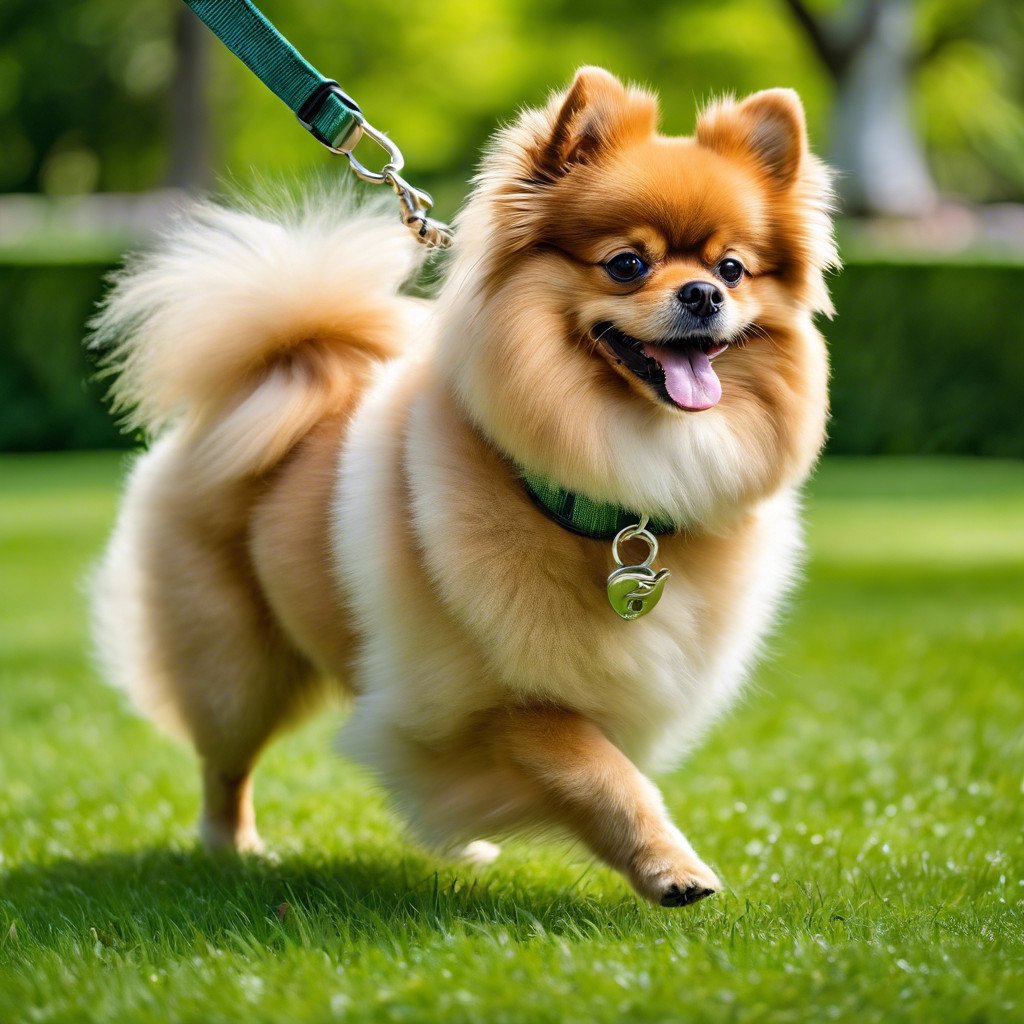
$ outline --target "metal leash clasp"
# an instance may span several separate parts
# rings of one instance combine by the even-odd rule
[[[429,193],[414,187],[405,180],[397,170],[386,165],[383,172],[386,180],[399,199],[402,221],[428,248],[449,248],[452,243],[452,235],[447,225],[429,216],[429,211],[433,205],[433,200]]]
[[[400,173],[404,166],[404,157],[397,145],[385,134],[367,122],[359,105],[332,80],[327,80],[310,96],[296,115],[300,123],[322,145],[334,154],[346,157],[352,170],[361,180],[373,184],[387,184],[398,196],[402,222],[416,235],[417,239],[429,248],[449,248],[452,243],[452,235],[448,225],[427,215],[434,204],[430,194],[411,185]],[[313,121],[327,94],[336,95],[352,114],[352,121],[344,135],[334,139],[326,139],[314,126]],[[387,154],[387,161],[379,172],[369,169],[354,154],[354,149],[365,136],[380,147]]]
[[[645,514],[636,525],[627,526],[616,535],[612,542],[612,555],[617,567],[609,576],[607,582],[608,599],[613,609],[624,620],[633,620],[649,613],[660,600],[670,571],[666,569],[656,571],[650,568],[658,552],[658,539],[646,528],[649,520]],[[649,551],[646,559],[638,565],[625,565],[619,553],[619,544],[630,539],[642,540],[648,545]]]
[[[398,197],[402,222],[416,235],[417,239],[429,248],[448,249],[452,243],[452,235],[448,225],[427,215],[434,204],[429,193],[411,185],[400,173],[404,166],[404,158],[399,148],[391,139],[364,120],[361,119],[360,130],[345,141],[343,149],[334,150],[346,156],[354,173],[362,180],[372,184],[387,184]],[[387,155],[387,161],[379,172],[366,167],[354,154],[353,149],[360,139],[365,136],[376,143]]]

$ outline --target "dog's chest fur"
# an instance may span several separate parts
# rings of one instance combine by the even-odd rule
[[[788,491],[750,510],[720,536],[663,538],[657,567],[673,572],[661,603],[648,617],[628,623],[619,619],[608,604],[604,585],[612,564],[609,543],[576,537],[545,518],[531,503],[507,463],[464,419],[425,368],[399,365],[391,369],[364,400],[345,441],[333,515],[338,576],[364,643],[355,681],[361,693],[350,730],[399,727],[414,733],[419,741],[442,743],[481,711],[513,701],[560,705],[588,714],[634,761],[655,766],[668,764],[689,746],[735,692],[789,582],[800,548],[795,497]]]

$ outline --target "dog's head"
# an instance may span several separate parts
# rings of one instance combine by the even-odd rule
[[[679,522],[705,522],[804,473],[821,446],[825,409],[825,355],[810,316],[830,308],[822,273],[836,261],[828,214],[828,175],[807,149],[802,107],[795,93],[778,89],[715,104],[701,113],[693,139],[658,135],[656,101],[599,69],[587,68],[543,110],[528,111],[497,136],[460,223],[460,253],[448,295],[449,321],[443,334],[442,365],[477,424],[519,463],[574,490]]]

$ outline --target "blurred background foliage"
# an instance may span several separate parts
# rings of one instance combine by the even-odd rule
[[[260,7],[320,70],[336,78],[404,149],[411,180],[435,193],[439,216],[450,216],[462,198],[481,148],[496,125],[568,81],[578,64],[597,63],[659,92],[665,132],[688,133],[698,107],[713,95],[783,85],[798,89],[806,105],[813,145],[840,166],[845,218],[839,229],[846,269],[835,285],[839,318],[827,328],[835,364],[832,446],[835,451],[952,451],[1024,455],[1018,410],[1024,323],[1001,312],[1024,285],[1024,4],[1011,0],[700,0],[629,5],[606,0],[403,0],[381,6],[314,0],[263,0]],[[175,0],[2,0],[0,21],[0,449],[79,447],[117,443],[79,347],[84,320],[124,247],[137,245],[184,192],[346,169],[303,133],[288,110]],[[965,343],[986,359],[964,360]]]
[[[411,164],[437,188],[461,193],[466,172],[492,128],[521,105],[539,102],[583,63],[597,63],[660,92],[666,130],[677,133],[691,130],[695,106],[715,94],[789,84],[804,97],[813,138],[825,153],[839,146],[830,136],[838,86],[793,5],[777,0],[704,0],[629,5],[608,0],[403,0],[384,5],[317,0],[266,0],[261,8],[318,68],[336,77],[403,146]],[[245,180],[254,166],[269,172],[296,172],[322,161],[275,98],[213,40],[180,28],[187,13],[173,0],[3,0],[0,20],[0,191],[60,194],[96,191],[137,191],[169,183],[180,169],[172,149],[188,131],[174,130],[173,91],[185,50],[194,49],[208,99],[211,172]],[[983,201],[1024,198],[1024,5],[1012,0],[896,0],[909,14],[908,84],[913,119],[924,141],[936,182],[942,191]],[[887,3],[810,1],[806,12],[838,42],[853,34],[861,19]]]

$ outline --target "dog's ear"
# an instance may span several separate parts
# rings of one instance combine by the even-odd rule
[[[608,151],[634,138],[652,133],[657,125],[657,105],[654,98],[642,90],[626,87],[614,76],[601,68],[589,66],[579,69],[568,91],[554,97],[546,112],[549,119],[548,129],[538,148],[535,158],[537,170],[549,178],[561,177],[576,164],[591,162],[604,151]]]
[[[807,141],[804,111],[798,95],[794,90],[778,88],[755,93],[738,103],[727,100],[714,103],[704,110],[698,119],[696,137],[702,146],[727,155],[749,154],[772,181],[784,187],[792,185],[796,179],[807,151]]]

